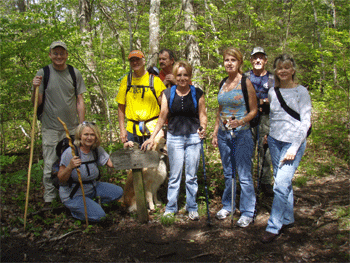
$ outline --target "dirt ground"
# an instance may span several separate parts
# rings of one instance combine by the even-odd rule
[[[349,172],[338,169],[332,176],[308,180],[307,185],[300,188],[294,186],[295,196],[295,226],[278,237],[276,241],[270,244],[262,244],[260,240],[265,230],[272,199],[263,198],[259,205],[259,211],[256,222],[244,230],[231,224],[231,218],[221,221],[214,218],[215,214],[220,208],[220,198],[212,199],[210,205],[210,222],[206,214],[202,214],[198,222],[189,221],[186,214],[180,212],[174,225],[165,226],[159,222],[164,208],[150,215],[150,221],[146,224],[139,224],[135,216],[129,214],[119,205],[107,207],[108,218],[107,222],[91,225],[86,231],[84,222],[76,221],[60,206],[50,210],[38,208],[41,213],[31,213],[28,217],[28,224],[34,220],[38,225],[38,217],[43,221],[37,226],[37,231],[26,231],[13,219],[17,217],[23,218],[23,210],[10,198],[3,199],[1,211],[1,229],[7,229],[7,235],[1,234],[1,262],[190,262],[326,262],[349,262],[349,221],[346,226],[337,216],[338,207],[349,208]],[[43,199],[41,193],[33,193],[30,197],[38,203]],[[21,188],[6,191],[6,195],[16,195]],[[235,213],[233,223],[237,221],[239,214]],[[50,218],[54,220],[52,224],[48,223]]]

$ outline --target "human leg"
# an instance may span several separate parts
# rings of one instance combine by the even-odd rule
[[[192,134],[185,137],[185,165],[186,187],[186,207],[189,212],[198,210],[198,206],[196,200],[196,196],[198,191],[197,174],[199,164],[200,156],[200,147],[201,147],[199,135],[197,134]]]
[[[241,188],[240,203],[240,209],[241,215],[246,217],[253,218],[255,206],[256,199],[253,180],[251,172],[251,168],[252,164],[251,161],[251,157],[253,153],[253,142],[251,133],[249,130],[245,130],[239,132],[236,138],[236,150],[235,154],[237,170],[240,184]]]
[[[223,168],[223,172],[225,180],[225,187],[222,198],[223,209],[227,211],[232,212],[231,210],[232,188],[232,179],[233,169],[232,171],[233,164],[232,166],[233,158],[232,160],[233,155],[232,150],[233,152],[232,138],[229,132],[223,131],[219,129],[218,136],[218,145],[220,153]],[[234,205],[234,211],[235,209],[235,203]]]
[[[168,191],[167,196],[168,202],[166,206],[166,212],[170,212],[175,213],[178,211],[178,206],[177,202],[179,194],[183,167],[184,161],[184,140],[183,136],[175,136],[168,132],[167,137],[167,148],[170,168],[168,186]]]
[[[85,196],[86,206],[87,210],[88,220],[92,222],[97,222],[104,218],[106,214],[100,205],[92,199],[94,195],[87,195],[89,196]],[[73,217],[83,221],[84,219],[85,221],[85,211],[83,198],[80,194],[79,196],[75,196],[71,199],[69,199],[63,203],[70,210]]]
[[[266,231],[274,234],[278,234],[284,223],[286,225],[294,223],[293,202],[293,198],[292,179],[297,168],[299,164],[306,147],[306,141],[301,145],[296,155],[294,160],[286,162],[280,167],[279,165],[281,160],[283,159],[291,144],[291,143],[282,142],[275,139],[269,136],[268,140],[274,172],[275,181],[274,184],[274,198],[272,206],[271,212]]]
[[[104,203],[108,203],[117,200],[121,198],[123,194],[123,189],[119,186],[110,183],[102,182],[96,182],[96,196],[98,196],[101,198],[101,202]]]

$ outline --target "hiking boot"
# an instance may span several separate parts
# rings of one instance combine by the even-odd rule
[[[261,187],[262,191],[265,195],[267,197],[272,197],[274,196],[273,187],[271,184],[262,184]]]
[[[163,217],[174,217],[175,215],[175,213],[167,211],[163,214]]]
[[[253,220],[253,218],[245,216],[242,215],[238,221],[237,221],[236,225],[243,228],[248,227],[249,225]]]
[[[199,215],[197,211],[190,211],[189,214],[189,219],[193,221],[195,221],[199,220]]]
[[[223,220],[224,219],[231,214],[231,212],[225,209],[221,209],[216,215],[216,218],[220,220]]]

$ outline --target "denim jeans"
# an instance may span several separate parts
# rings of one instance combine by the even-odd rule
[[[116,185],[110,183],[102,182],[96,182],[95,192],[85,196],[87,209],[88,220],[92,222],[97,222],[101,220],[106,215],[104,211],[100,205],[92,199],[98,196],[101,198],[101,203],[108,203],[112,201],[117,200],[121,198],[123,194],[122,188]],[[73,196],[73,198],[68,200],[63,203],[70,210],[73,217],[81,220],[85,220],[85,215],[84,204],[82,194],[77,196]]]
[[[183,167],[185,162],[186,206],[187,211],[198,211],[198,206],[196,202],[196,197],[198,189],[197,174],[200,157],[201,141],[198,134],[183,135],[175,136],[168,132],[167,135],[167,146],[170,169],[167,198],[168,202],[166,206],[166,212],[171,212],[176,213],[178,210],[178,206],[177,202],[178,200],[182,175]]]
[[[285,225],[294,223],[294,219],[293,204],[294,200],[293,196],[292,179],[306,148],[306,140],[303,142],[298,150],[294,160],[286,162],[280,167],[280,162],[284,157],[291,144],[286,142],[279,141],[269,136],[268,139],[268,143],[270,150],[273,168],[273,172],[275,180],[273,189],[274,191],[274,198],[270,216],[266,230],[271,233],[278,234],[283,224]]]
[[[252,164],[251,159],[253,152],[253,141],[251,131],[248,129],[235,132],[234,144],[235,142],[235,152],[233,152],[233,141],[230,132],[219,129],[218,136],[218,144],[222,162],[225,181],[225,187],[222,199],[223,209],[231,212],[232,186],[233,164],[233,155],[234,153],[236,164],[236,170],[238,174],[241,188],[240,203],[240,214],[248,217],[253,217],[254,213],[256,199],[251,171]],[[235,211],[235,203],[233,207]]]

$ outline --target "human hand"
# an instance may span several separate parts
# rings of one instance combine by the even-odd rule
[[[283,159],[282,160],[281,162],[280,160],[280,167],[278,168],[281,168],[285,162],[289,161],[293,161],[294,160],[296,155],[291,153],[287,152]]]
[[[82,163],[80,158],[78,156],[74,156],[70,161],[69,165],[72,170],[75,168],[79,167],[81,164]]]
[[[212,144],[214,147],[214,148],[218,147],[218,145],[217,134],[213,134],[212,143]]]
[[[142,144],[141,149],[141,150],[146,151],[148,149],[152,149],[154,144],[154,139],[148,138],[150,139],[148,139]]]
[[[205,129],[201,126],[200,126],[197,131],[197,132],[199,135],[200,139],[205,139],[206,137],[206,133]]]
[[[42,78],[44,77],[40,76],[35,76],[33,80],[33,86],[35,87],[39,87],[41,84]]]
[[[122,142],[124,144],[128,142],[127,135],[127,133],[125,129],[124,129],[120,131],[120,139]]]

